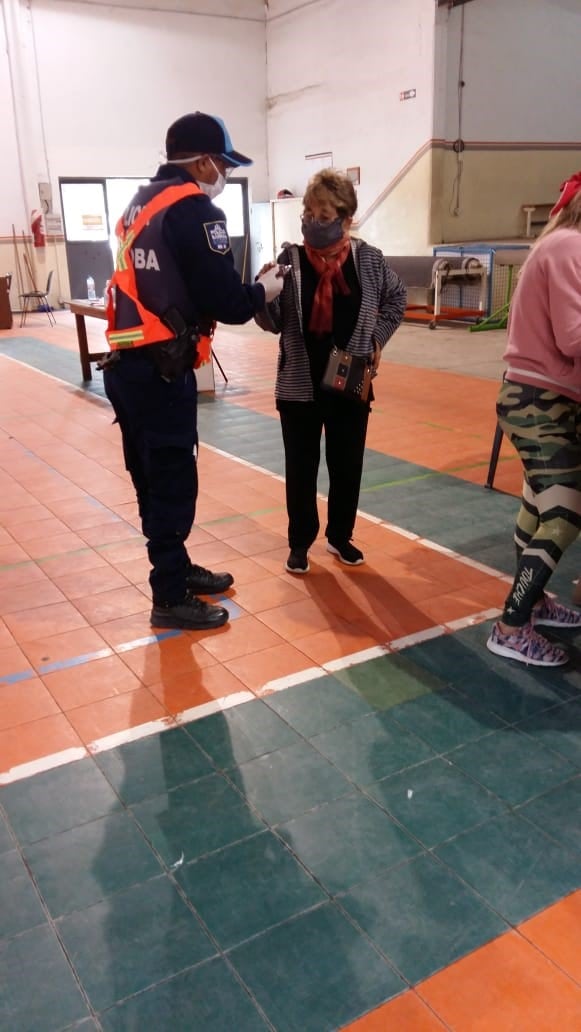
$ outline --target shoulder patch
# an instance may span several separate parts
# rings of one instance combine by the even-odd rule
[[[230,249],[230,242],[225,221],[218,221],[203,223],[210,250],[219,253],[227,253]]]

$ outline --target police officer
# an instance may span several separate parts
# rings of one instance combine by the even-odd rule
[[[195,453],[197,445],[197,393],[194,366],[211,359],[211,339],[214,323],[244,324],[280,293],[283,280],[273,269],[252,285],[244,285],[235,269],[223,212],[211,202],[222,192],[230,169],[251,165],[251,160],[234,149],[226,127],[220,118],[199,112],[184,115],[170,126],[166,139],[167,160],[147,186],[141,186],[117,225],[119,247],[116,267],[108,292],[108,338],[112,354],[103,367],[105,388],[121,430],[125,462],[135,488],[151,566],[150,580],[153,602],[151,625],[195,629],[216,629],[228,621],[227,608],[200,600],[196,595],[222,593],[234,583],[230,573],[214,573],[190,562],[185,544],[194,521],[198,482]]]

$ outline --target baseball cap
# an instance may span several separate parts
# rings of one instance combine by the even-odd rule
[[[166,152],[168,161],[180,154],[205,154],[219,156],[227,165],[235,167],[252,165],[252,160],[234,149],[229,133],[222,119],[199,111],[182,116],[169,127],[166,136]]]

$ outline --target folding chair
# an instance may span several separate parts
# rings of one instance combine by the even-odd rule
[[[42,307],[47,314],[50,326],[56,325],[56,320],[52,312],[49,301],[49,296],[53,273],[52,269],[48,275],[46,287],[44,291],[38,290],[25,293],[20,295],[21,300],[23,304],[20,323],[21,328],[25,325],[27,315],[33,310],[32,305],[36,301],[38,311]]]

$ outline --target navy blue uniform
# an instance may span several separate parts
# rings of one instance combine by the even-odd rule
[[[228,240],[215,231],[216,226],[226,229],[225,214],[212,203],[205,194],[185,199],[172,207],[166,215],[164,223],[167,244],[171,249],[182,272],[199,319],[208,318],[222,323],[235,325],[247,322],[264,306],[264,289],[257,285],[242,285],[234,266],[234,261]],[[182,167],[170,164],[161,167],[152,182],[178,178],[184,182],[192,182],[192,177]]]
[[[134,483],[152,571],[150,577],[154,605],[172,606],[181,602],[186,594],[189,560],[185,545],[194,521],[198,486],[195,452],[197,441],[197,391],[194,370],[188,369],[171,383],[162,378],[152,358],[152,350],[148,345],[119,351],[120,360],[104,370],[105,389],[121,428],[125,463]],[[241,325],[264,307],[264,287],[243,285],[235,269],[223,213],[203,193],[179,201],[166,211],[162,223],[163,247],[157,248],[162,262],[165,249],[171,253],[173,273],[178,279],[174,295],[182,300],[180,311],[188,325],[205,327],[214,320]],[[194,182],[188,172],[177,165],[163,165],[151,182],[163,188],[165,181]],[[141,296],[142,288],[147,292],[148,277],[136,275],[141,303],[154,312],[153,296]]]

